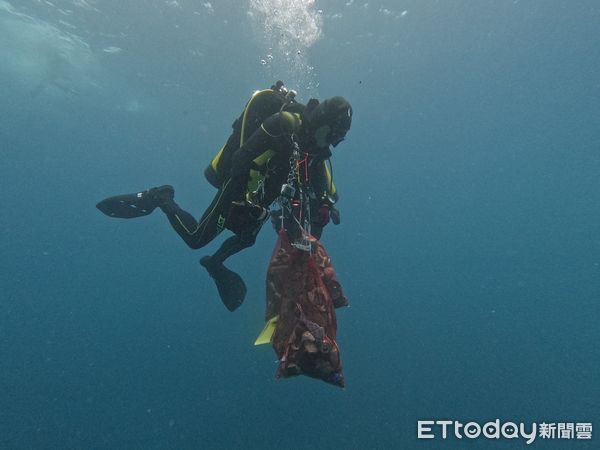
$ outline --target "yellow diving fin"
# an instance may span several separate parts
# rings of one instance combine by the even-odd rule
[[[279,317],[278,314],[267,321],[263,329],[257,338],[254,344],[256,346],[258,345],[269,344],[271,341],[276,328],[277,321]]]

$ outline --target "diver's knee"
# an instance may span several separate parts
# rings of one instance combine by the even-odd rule
[[[189,239],[185,240],[185,241],[189,248],[193,249],[194,250],[200,249],[204,247],[210,242],[212,241],[212,237],[211,239]]]

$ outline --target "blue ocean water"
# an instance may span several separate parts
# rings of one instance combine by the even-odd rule
[[[0,218],[0,448],[321,449],[599,448],[600,427],[600,5],[597,1],[465,0],[316,0],[145,0],[0,0],[0,135],[2,202]],[[222,237],[201,251],[190,251],[159,212],[133,221],[107,219],[94,206],[103,197],[168,183],[174,185],[178,202],[199,217],[216,192],[203,177],[203,169],[230,134],[230,126],[253,91],[270,85],[280,78],[303,100],[343,95],[354,105],[354,122],[346,141],[334,150],[333,164],[343,224],[326,228],[323,238],[352,307],[338,311],[338,335],[348,385],[344,391],[306,377],[276,381],[273,349],[251,345],[263,324],[266,268],[276,235],[266,226],[254,247],[231,259],[231,267],[245,277],[249,292],[245,304],[232,315],[221,304],[211,280],[198,264],[198,258],[215,250]],[[417,439],[417,420],[496,420],[520,422],[594,423],[593,440],[499,440]]]

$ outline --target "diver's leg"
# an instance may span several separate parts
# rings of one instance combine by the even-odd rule
[[[199,221],[198,221],[188,212],[179,207],[172,198],[162,202],[159,206],[166,215],[170,223],[173,228],[190,248],[194,249],[198,249],[203,247],[210,242],[224,229],[225,221],[229,212],[235,191],[229,187],[229,183],[225,183],[219,190],[211,203]]]
[[[153,188],[135,193],[115,196],[104,199],[96,205],[99,210],[110,217],[123,218],[134,218],[149,215],[158,207],[166,214],[169,221],[174,229],[189,247],[196,249],[201,248],[211,241],[223,230],[226,218],[239,188],[236,183],[230,183],[226,182],[217,194],[199,222],[188,212],[182,209],[174,200],[174,190],[172,186],[168,185]]]
[[[242,250],[253,245],[263,222],[258,220],[253,226],[245,229],[239,235],[235,235],[225,240],[217,251],[211,256],[205,256],[200,260],[200,264],[205,267],[209,274],[214,280],[221,299],[225,306],[232,312],[241,305],[246,295],[246,287],[242,278],[236,273],[225,267],[223,263],[225,259]]]
[[[210,258],[210,265],[217,264],[221,264],[228,258],[244,249],[252,246],[256,240],[256,233],[252,236],[246,235],[243,233],[240,235],[235,235],[230,237],[223,242],[218,250],[213,255],[201,258],[206,261],[205,258]]]

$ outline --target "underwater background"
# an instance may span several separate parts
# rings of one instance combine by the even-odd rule
[[[0,448],[117,449],[245,448],[250,449],[600,448],[600,4],[597,0],[369,0],[212,0],[0,0],[0,175],[2,194],[0,221]],[[337,311],[339,341],[348,385],[344,390],[304,377],[277,381],[273,348],[252,346],[264,322],[266,268],[277,235],[266,224],[255,246],[232,258],[228,265],[244,277],[249,288],[245,304],[232,315],[220,303],[214,284],[197,261],[217,248],[222,236],[203,250],[191,251],[171,229],[161,211],[137,220],[109,220],[94,207],[101,198],[172,183],[179,204],[199,217],[216,192],[203,177],[203,170],[229,135],[231,125],[254,90],[268,87],[281,78],[302,100],[344,95],[354,107],[353,128],[333,156],[334,178],[340,193],[341,226],[329,225],[322,236],[352,306]],[[529,447],[522,440],[417,440],[417,420],[496,420],[520,422],[592,422],[596,427],[591,441],[537,440]]]

